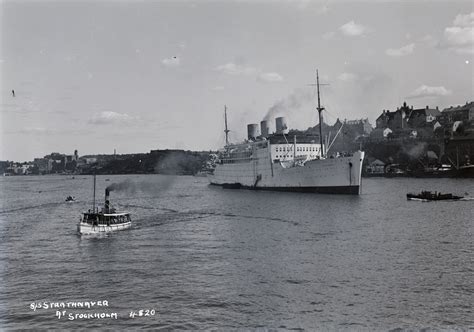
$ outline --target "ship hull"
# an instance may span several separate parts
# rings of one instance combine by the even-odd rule
[[[361,190],[361,174],[364,152],[358,151],[349,157],[344,157],[310,160],[301,166],[285,167],[279,162],[273,162],[268,153],[264,149],[258,152],[257,157],[246,163],[240,163],[218,164],[213,174],[209,176],[210,183],[226,188],[281,191],[335,194],[346,194],[359,195]]]
[[[77,230],[79,234],[94,234],[105,233],[123,230],[130,228],[131,228],[131,222],[122,223],[118,224],[102,225],[92,225],[88,223],[79,222],[77,226]]]
[[[220,184],[212,183],[211,181],[210,185],[220,186],[226,189],[237,189],[260,190],[278,191],[295,192],[312,193],[335,194],[347,194],[356,195],[360,194],[360,186],[337,186],[315,187],[266,187],[244,186],[240,184],[229,184],[231,183]]]

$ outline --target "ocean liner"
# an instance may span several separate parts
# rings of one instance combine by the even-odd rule
[[[260,121],[260,134],[258,134],[258,124],[248,124],[248,138],[245,142],[238,144],[229,144],[228,136],[227,115],[225,109],[225,124],[226,144],[223,150],[219,151],[216,166],[208,177],[211,185],[218,185],[228,188],[241,188],[263,190],[311,192],[334,194],[348,194],[359,195],[361,190],[361,173],[364,156],[364,151],[357,151],[351,154],[329,153],[330,144],[327,150],[323,144],[322,125],[319,126],[319,137],[315,136],[297,135],[289,136],[287,123],[285,117],[276,118],[276,132],[272,134],[269,133],[268,121]],[[319,78],[317,74],[317,83],[319,123],[322,123],[322,112],[325,108],[320,106]],[[319,138],[319,144],[315,143]]]

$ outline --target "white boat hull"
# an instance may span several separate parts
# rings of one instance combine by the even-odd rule
[[[104,233],[123,230],[126,229],[131,228],[131,222],[122,223],[118,224],[102,225],[103,224],[97,225],[93,225],[89,223],[80,222],[77,226],[78,233],[83,234],[95,234]]]
[[[272,161],[270,156],[266,149],[261,149],[257,157],[246,163],[236,163],[218,164],[209,179],[211,184],[232,188],[245,188],[249,189],[330,193],[339,194],[360,194],[362,164],[364,157],[364,152],[358,151],[351,156],[325,159],[316,159],[308,161],[302,166],[296,166],[287,168],[283,167],[281,163]]]

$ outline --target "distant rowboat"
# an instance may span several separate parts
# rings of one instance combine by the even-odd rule
[[[71,196],[67,196],[67,199],[66,197],[65,202],[69,202],[68,203],[76,201],[75,200],[75,198]]]

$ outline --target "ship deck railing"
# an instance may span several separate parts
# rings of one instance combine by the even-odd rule
[[[100,224],[98,225],[104,224],[108,225],[109,224],[122,224],[126,223],[131,222],[130,214],[125,212],[120,213],[112,213],[108,214],[96,213],[85,213],[81,219],[81,222],[89,224]]]
[[[251,157],[245,157],[243,158],[225,158],[221,159],[221,163],[225,164],[232,163],[243,163],[248,162],[254,159]]]

